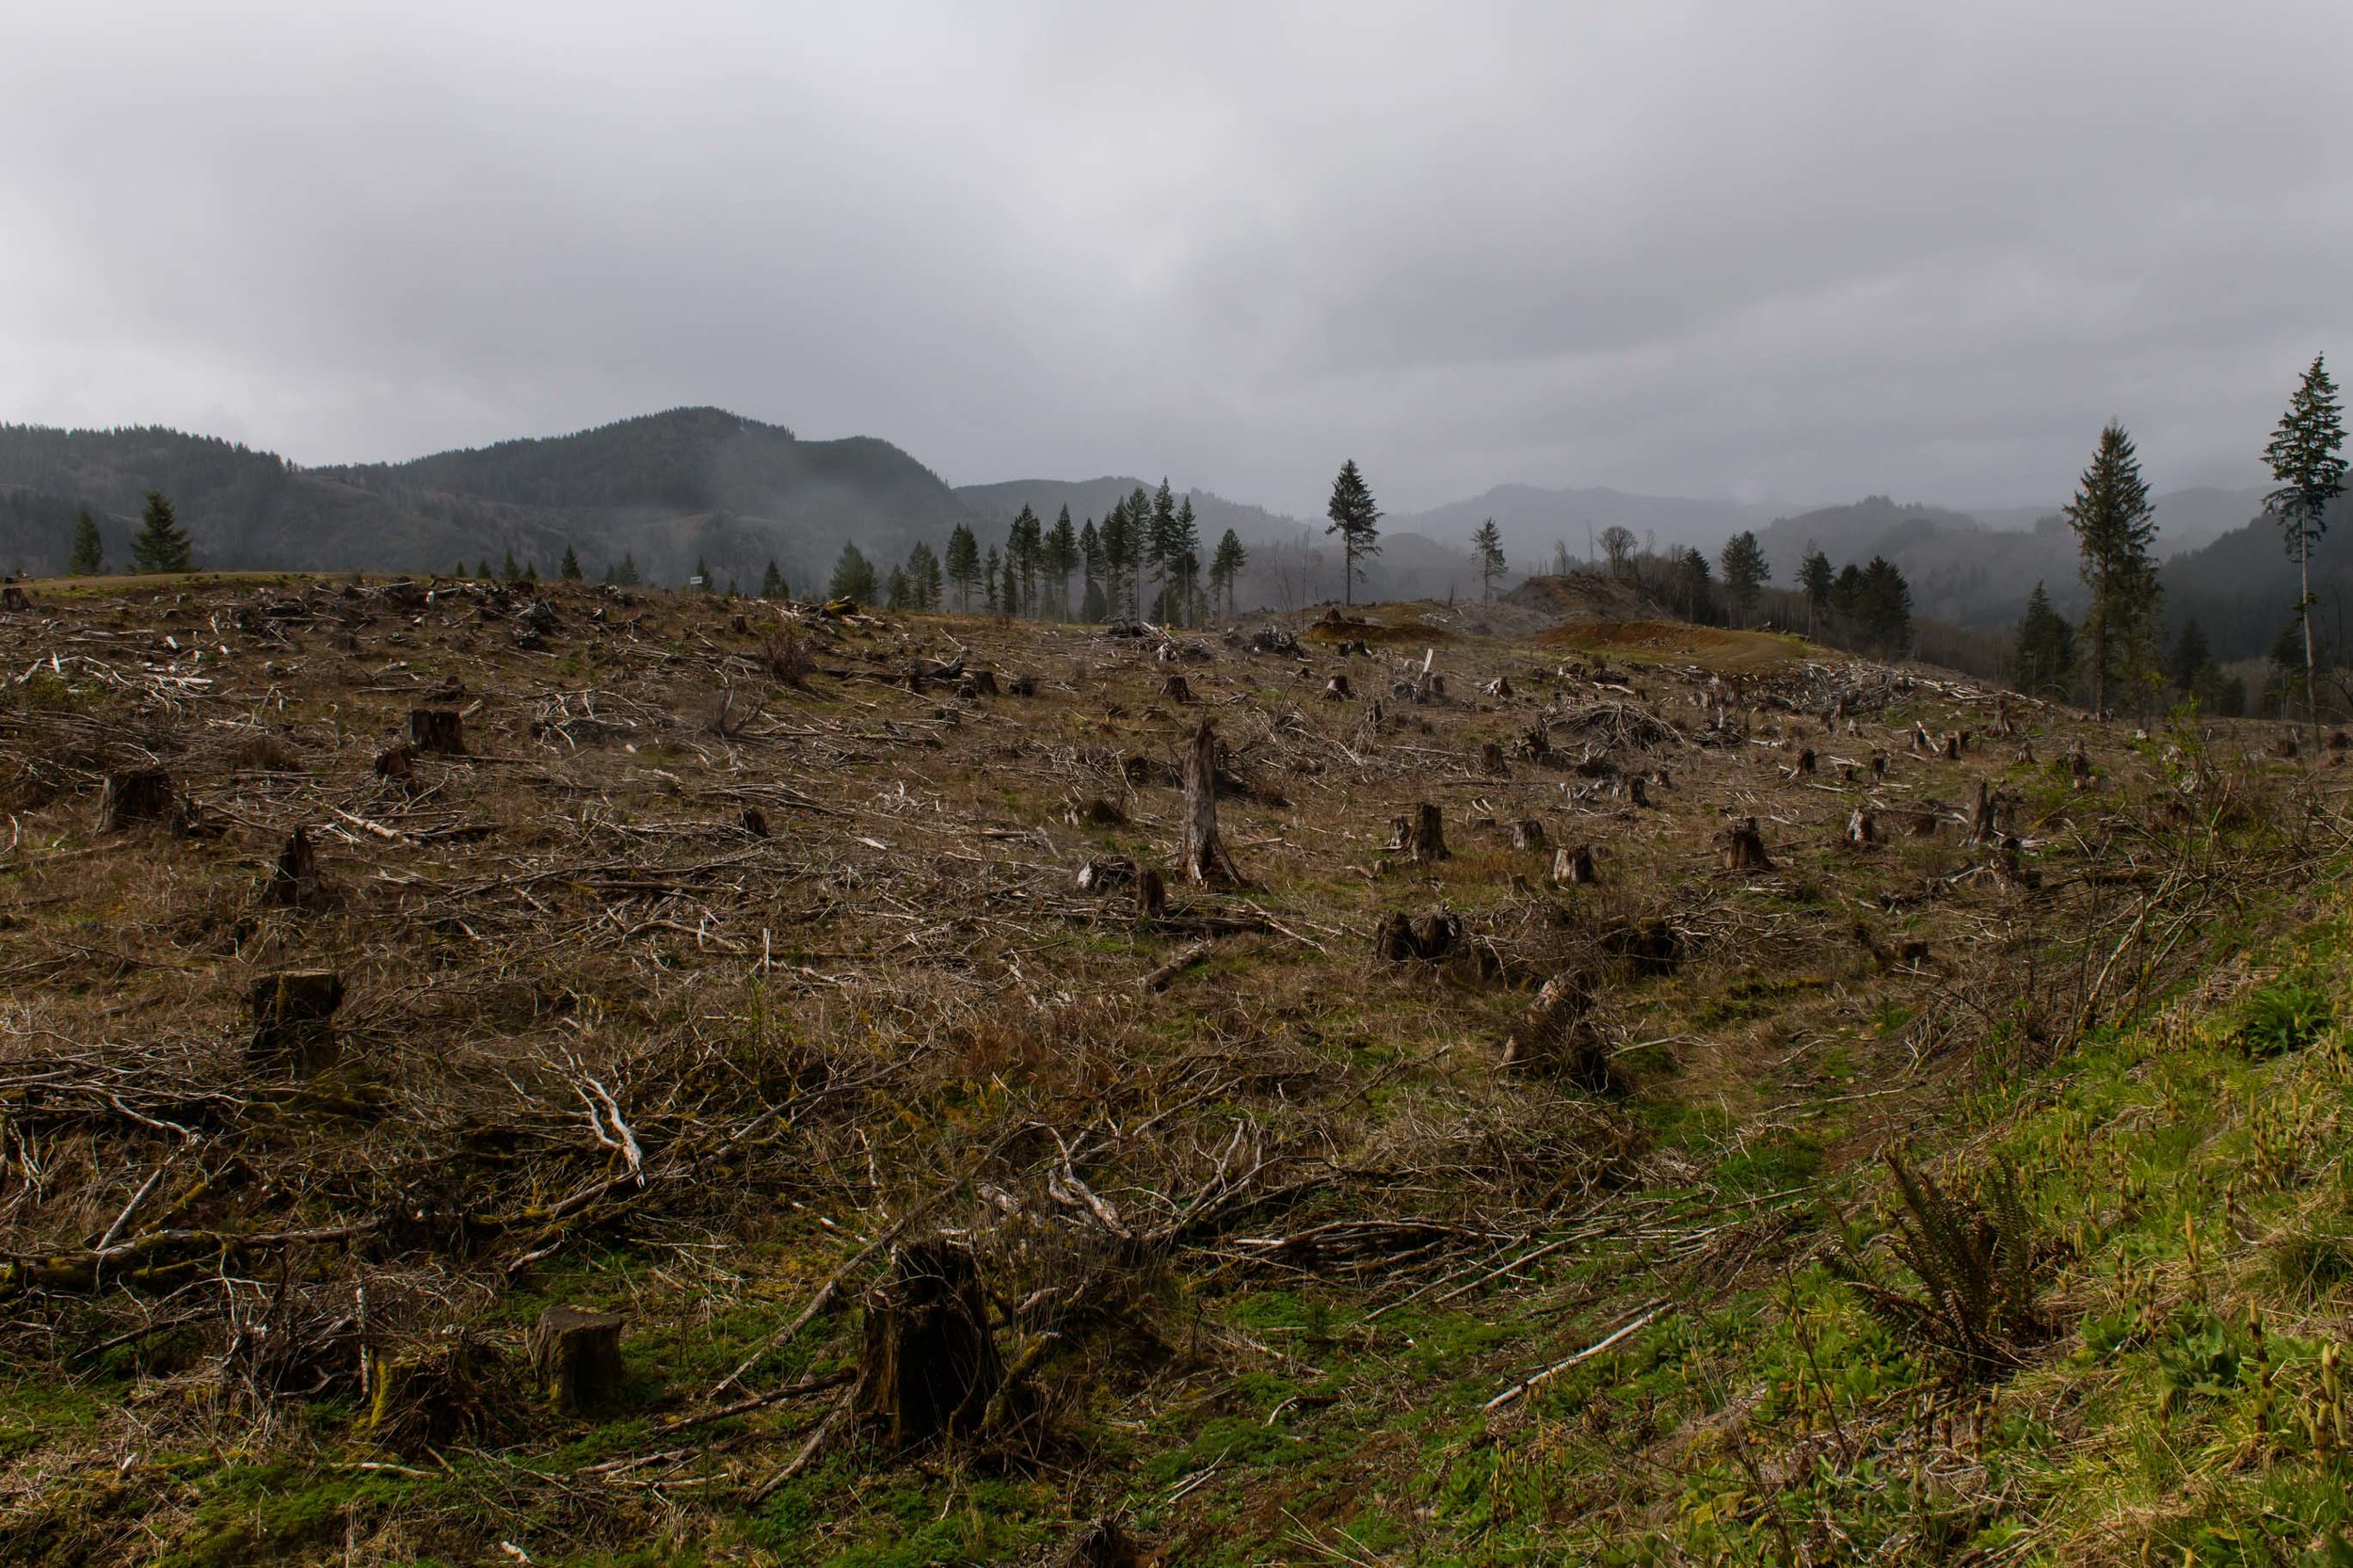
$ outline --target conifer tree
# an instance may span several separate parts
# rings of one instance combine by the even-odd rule
[[[874,567],[854,542],[845,542],[834,567],[828,585],[828,599],[846,599],[864,605],[872,602],[877,595],[877,578]]]
[[[1151,498],[1139,485],[1129,493],[1128,508],[1128,525],[1126,542],[1126,554],[1122,564],[1122,576],[1128,591],[1127,613],[1131,619],[1143,619],[1144,608],[1144,586],[1150,530]]]
[[[976,538],[968,526],[959,522],[952,532],[944,562],[946,576],[957,588],[959,610],[970,612],[972,591],[981,579],[981,559]]]
[[[1099,538],[1104,556],[1100,575],[1107,604],[1106,618],[1115,617],[1123,612],[1125,601],[1124,581],[1130,528],[1128,502],[1123,499],[1114,503],[1106,518]]]
[[[584,574],[573,547],[568,543],[560,565],[559,575],[562,580],[575,582],[583,580]]]
[[[2182,692],[2194,692],[2201,673],[2212,660],[2211,647],[2200,622],[2193,616],[2184,625],[2169,659],[2167,672],[2170,683]]]
[[[1912,636],[1912,597],[1908,583],[1899,569],[1882,557],[1875,556],[1860,572],[1853,600],[1855,616],[1868,648],[1883,657],[1900,657],[1910,651]]]
[[[1726,598],[1733,607],[1736,618],[1745,625],[1765,583],[1771,579],[1769,566],[1753,531],[1743,531],[1728,540],[1720,558]]]
[[[93,576],[104,572],[103,542],[97,521],[87,506],[79,509],[72,536],[69,562],[69,574],[75,576]]]
[[[759,597],[764,600],[780,600],[788,598],[787,585],[776,561],[772,558],[766,563]]]
[[[985,586],[985,606],[987,614],[993,616],[999,615],[1000,607],[1000,555],[995,547],[988,549],[984,565],[984,579]]]
[[[1353,458],[1346,460],[1336,480],[1327,508],[1327,535],[1337,533],[1341,537],[1344,565],[1344,603],[1353,604],[1353,588],[1359,576],[1358,559],[1379,554],[1378,522],[1382,514]]]
[[[910,551],[905,568],[909,591],[909,607],[920,610],[934,610],[938,607],[943,575],[938,560],[928,542],[919,541]]]
[[[495,581],[495,575],[487,556],[480,559],[475,574],[476,579],[484,581]]]
[[[1200,621],[1199,589],[1201,539],[1197,517],[1188,494],[1180,502],[1175,516],[1172,533],[1171,567],[1175,574],[1180,609],[1180,617],[1188,626]]]
[[[501,579],[509,584],[520,581],[521,569],[510,548],[505,552],[501,570]]]
[[[2150,549],[2154,536],[2153,510],[2132,441],[2120,424],[2111,422],[2103,432],[2091,464],[2081,476],[2077,493],[2063,510],[2078,536],[2082,579],[2092,594],[2084,627],[2091,644],[2090,667],[2094,714],[2106,717],[2112,686],[2129,680],[2144,663],[2160,591]]]
[[[2064,696],[2074,664],[2073,628],[2052,609],[2042,582],[2037,581],[2020,624],[2011,672],[2018,689],[2029,696],[2049,698]]]
[[[626,550],[616,574],[617,584],[626,586],[638,585],[642,580],[640,569],[633,559],[633,553]]]
[[[1674,583],[1687,618],[1695,622],[1704,622],[1708,618],[1712,597],[1712,578],[1709,564],[1705,554],[1695,548],[1687,548],[1675,560]]]
[[[1234,530],[1229,527],[1219,542],[1210,566],[1210,578],[1213,591],[1222,591],[1229,616],[1235,612],[1235,587],[1238,577],[1247,565],[1249,556]]]
[[[538,580],[536,564],[536,558],[527,561],[523,574],[523,581],[536,584]]]
[[[137,570],[149,573],[184,572],[190,569],[192,562],[192,542],[187,533],[177,525],[175,509],[171,502],[158,490],[147,491],[141,532],[134,539],[134,561]]]
[[[1066,620],[1069,616],[1069,581],[1080,565],[1080,543],[1066,505],[1063,505],[1051,532],[1047,536],[1044,568],[1050,589],[1050,619]]]
[[[1806,597],[1809,634],[1815,631],[1817,617],[1829,613],[1834,574],[1827,554],[1817,548],[1810,548],[1801,564],[1799,582]]]
[[[2312,596],[2309,566],[2313,547],[2326,532],[2328,506],[2344,491],[2348,463],[2342,455],[2345,435],[2338,394],[2321,356],[2315,355],[2264,455],[2280,487],[2266,497],[2266,508],[2278,519],[2299,571],[2300,600],[2297,612],[2302,630],[2308,718],[2317,736],[2317,664],[2311,623]]]
[[[692,586],[706,592],[713,592],[715,585],[711,571],[705,559],[698,557],[696,566]]]
[[[1011,526],[1006,551],[1006,562],[1011,569],[1009,576],[1017,585],[1017,591],[1005,607],[1008,615],[1033,613],[1036,601],[1036,581],[1043,552],[1043,530],[1041,520],[1025,503]]]
[[[888,607],[895,610],[914,609],[909,577],[902,566],[892,566],[885,584],[884,594]]]
[[[1474,553],[1482,584],[1482,600],[1491,600],[1493,581],[1507,570],[1507,562],[1501,543],[1499,531],[1494,518],[1488,517],[1474,532],[1472,538]]]

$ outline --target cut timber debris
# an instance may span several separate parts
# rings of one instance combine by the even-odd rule
[[[141,769],[107,774],[103,786],[99,812],[101,830],[108,833],[125,829],[139,822],[168,819],[173,815],[178,801],[170,774],[161,769]]]
[[[296,824],[274,866],[264,888],[266,903],[295,908],[315,903],[321,890],[315,851],[304,826]]]
[[[1748,872],[1772,870],[1772,862],[1767,853],[1756,818],[1752,816],[1739,821],[1723,831],[1722,864],[1726,870]]]
[[[1184,818],[1183,870],[1188,879],[1195,883],[1225,881],[1239,885],[1242,881],[1220,838],[1217,807],[1217,742],[1211,721],[1204,720],[1188,746],[1183,760]]]
[[[1586,844],[1563,845],[1556,853],[1552,874],[1553,881],[1562,885],[1587,885],[1597,881],[1597,872],[1591,846]]]
[[[852,1406],[859,1421],[889,1448],[902,1448],[975,1426],[1001,1380],[1003,1368],[989,1325],[987,1298],[972,1251],[963,1243],[942,1237],[910,1242],[894,1250],[888,1273],[867,1298]]]
[[[1164,991],[1187,969],[1207,958],[1212,951],[1213,943],[1206,939],[1189,945],[1148,973],[1142,982],[1144,989],[1156,994]]]
[[[1377,958],[1391,962],[1417,960],[1433,962],[1443,958],[1461,942],[1464,928],[1459,916],[1442,910],[1411,917],[1399,910],[1385,913],[1375,927],[1372,948]]]
[[[254,1029],[249,1052],[256,1061],[291,1062],[305,1068],[328,1064],[336,1051],[330,1020],[344,998],[344,985],[338,972],[321,969],[280,972],[257,978],[248,996]]]
[[[528,1348],[532,1366],[547,1399],[558,1410],[568,1414],[596,1411],[610,1403],[623,1373],[619,1344],[625,1319],[617,1314],[561,1304],[545,1309],[529,1334]]]
[[[408,743],[420,753],[455,756],[465,753],[462,714],[458,710],[421,708],[411,710],[408,717]]]

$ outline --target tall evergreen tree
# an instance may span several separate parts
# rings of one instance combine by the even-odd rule
[[[1346,460],[1336,480],[1327,508],[1327,535],[1337,533],[1341,537],[1344,564],[1344,602],[1353,604],[1353,588],[1359,575],[1358,560],[1380,553],[1378,522],[1382,515],[1353,458]]]
[[[916,608],[908,576],[904,567],[894,565],[890,569],[883,589],[888,608],[896,610],[904,610]]]
[[[1804,593],[1808,611],[1808,628],[1810,635],[1815,630],[1817,617],[1828,614],[1834,574],[1827,554],[1817,548],[1810,548],[1801,562],[1799,583]]]
[[[642,575],[632,552],[626,551],[616,574],[617,584],[624,586],[637,586],[642,581]]]
[[[702,591],[709,592],[715,590],[715,584],[706,559],[698,557],[695,569],[692,586]]]
[[[2150,549],[2154,537],[2153,510],[2132,441],[2121,425],[2112,422],[2104,429],[2091,464],[2080,478],[2077,493],[2063,510],[2077,536],[2081,561],[2080,576],[2092,594],[2084,627],[2089,640],[2093,708],[2096,715],[2106,717],[2112,687],[2129,680],[2145,663],[2149,638],[2154,628],[2159,587]]]
[[[1474,532],[1472,538],[1474,552],[1482,584],[1482,600],[1492,600],[1493,581],[1507,570],[1507,562],[1497,525],[1490,516]]]
[[[1128,522],[1122,573],[1128,593],[1128,614],[1131,619],[1143,619],[1145,606],[1144,591],[1147,551],[1150,534],[1151,498],[1139,485],[1129,492],[1128,511]]]
[[[944,562],[947,578],[957,589],[959,609],[967,613],[970,611],[973,589],[980,584],[982,562],[976,537],[968,526],[959,522],[952,532]]]
[[[138,571],[149,573],[185,572],[192,568],[192,542],[187,533],[177,524],[174,504],[157,489],[147,491],[141,530],[133,542],[134,562]]]
[[[1044,569],[1049,589],[1049,619],[1066,620],[1070,615],[1069,595],[1070,581],[1080,561],[1080,542],[1066,504],[1061,508],[1056,521],[1046,539]]]
[[[1100,545],[1104,554],[1101,575],[1108,609],[1107,619],[1124,614],[1126,566],[1131,531],[1128,503],[1123,499],[1114,503],[1107,516],[1099,536]]]
[[[1744,625],[1759,596],[1763,584],[1771,578],[1769,566],[1753,531],[1743,531],[1728,540],[1720,557],[1726,598],[1733,607],[1736,618]]]
[[[1041,521],[1026,503],[1012,524],[1008,540],[1006,560],[1017,584],[1017,593],[1007,606],[1007,614],[1033,614],[1036,606],[1036,584],[1043,555],[1043,531]]]
[[[1182,618],[1187,625],[1198,624],[1203,617],[1199,584],[1201,573],[1200,552],[1202,544],[1197,519],[1191,498],[1188,494],[1180,502],[1174,520],[1171,564],[1176,575],[1182,610]]]
[[[1712,600],[1712,579],[1709,564],[1705,554],[1695,548],[1688,548],[1675,559],[1674,579],[1675,591],[1688,619],[1696,622],[1708,620]]]
[[[2012,677],[2019,690],[2027,695],[2046,698],[2064,697],[2074,664],[2073,628],[2052,609],[2043,583],[2037,581],[2020,624],[2012,664]]]
[[[487,556],[480,559],[475,574],[477,580],[488,581],[495,580],[495,575]]]
[[[763,573],[760,595],[762,600],[778,600],[788,598],[786,583],[776,561],[772,558],[767,561]]]
[[[504,553],[500,574],[502,581],[511,584],[521,581],[521,568],[510,547]]]
[[[850,600],[861,604],[872,603],[877,597],[878,584],[876,571],[872,562],[854,542],[845,542],[834,567],[828,583],[828,598],[834,600]]]
[[[2298,563],[2300,596],[2297,613],[2302,629],[2308,719],[2317,736],[2317,664],[2311,623],[2312,596],[2309,568],[2312,548],[2326,532],[2328,507],[2344,490],[2348,464],[2342,455],[2345,435],[2338,394],[2321,356],[2314,356],[2264,454],[2279,487],[2266,499],[2267,508],[2277,517],[2285,536],[2289,555]]]
[[[565,581],[581,581],[584,575],[573,547],[568,543],[559,568],[559,577]]]
[[[984,577],[985,587],[985,605],[987,613],[993,616],[1000,613],[1000,553],[993,546],[988,551],[984,565]]]
[[[104,572],[104,549],[98,522],[87,506],[79,510],[73,531],[69,559],[69,573],[75,576],[94,576]]]
[[[943,575],[938,558],[928,542],[919,541],[910,551],[905,569],[911,592],[911,607],[922,610],[936,610],[940,604]]]
[[[1222,592],[1228,615],[1235,613],[1236,580],[1248,564],[1249,555],[1234,530],[1230,528],[1225,531],[1215,551],[1209,569],[1212,592]]]
[[[1103,541],[1096,527],[1094,520],[1089,518],[1080,530],[1078,540],[1081,578],[1080,619],[1089,623],[1097,623],[1109,618],[1108,600],[1102,579],[1106,555]]]
[[[2167,674],[2171,685],[2184,692],[2195,691],[2200,674],[2212,660],[2211,647],[2200,622],[2193,616],[2183,627],[2168,661]]]
[[[1913,600],[1909,584],[1899,569],[1881,556],[1874,556],[1860,573],[1854,600],[1856,616],[1867,647],[1883,657],[1902,657],[1911,648]]]

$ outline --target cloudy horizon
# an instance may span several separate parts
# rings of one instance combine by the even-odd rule
[[[2348,7],[178,7],[95,4],[21,14],[0,65],[0,194],[15,232],[0,252],[0,420],[56,424],[165,424],[243,440],[313,466],[563,432],[680,404],[715,404],[816,437],[886,438],[955,483],[1135,472],[1313,515],[1341,457],[1360,460],[1390,511],[1420,510],[1508,482],[1807,504],[1877,493],[1971,506],[2041,504],[2065,494],[2107,418],[2131,427],[2156,488],[2261,483],[2260,450],[2305,362],[2347,344],[2351,185],[2329,111],[2353,23]]]

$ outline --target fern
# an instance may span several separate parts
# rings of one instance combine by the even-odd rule
[[[1892,1149],[1886,1156],[1902,1203],[1888,1245],[1919,1285],[1914,1293],[1894,1289],[1868,1279],[1852,1253],[1836,1261],[1838,1270],[1872,1316],[1916,1351],[1969,1382],[1994,1378],[2020,1365],[2024,1349],[2045,1336],[2046,1327],[2037,1308],[2033,1225],[2011,1167],[1997,1160],[1980,1183],[1979,1203],[1972,1204],[1948,1197],[1932,1176]]]

